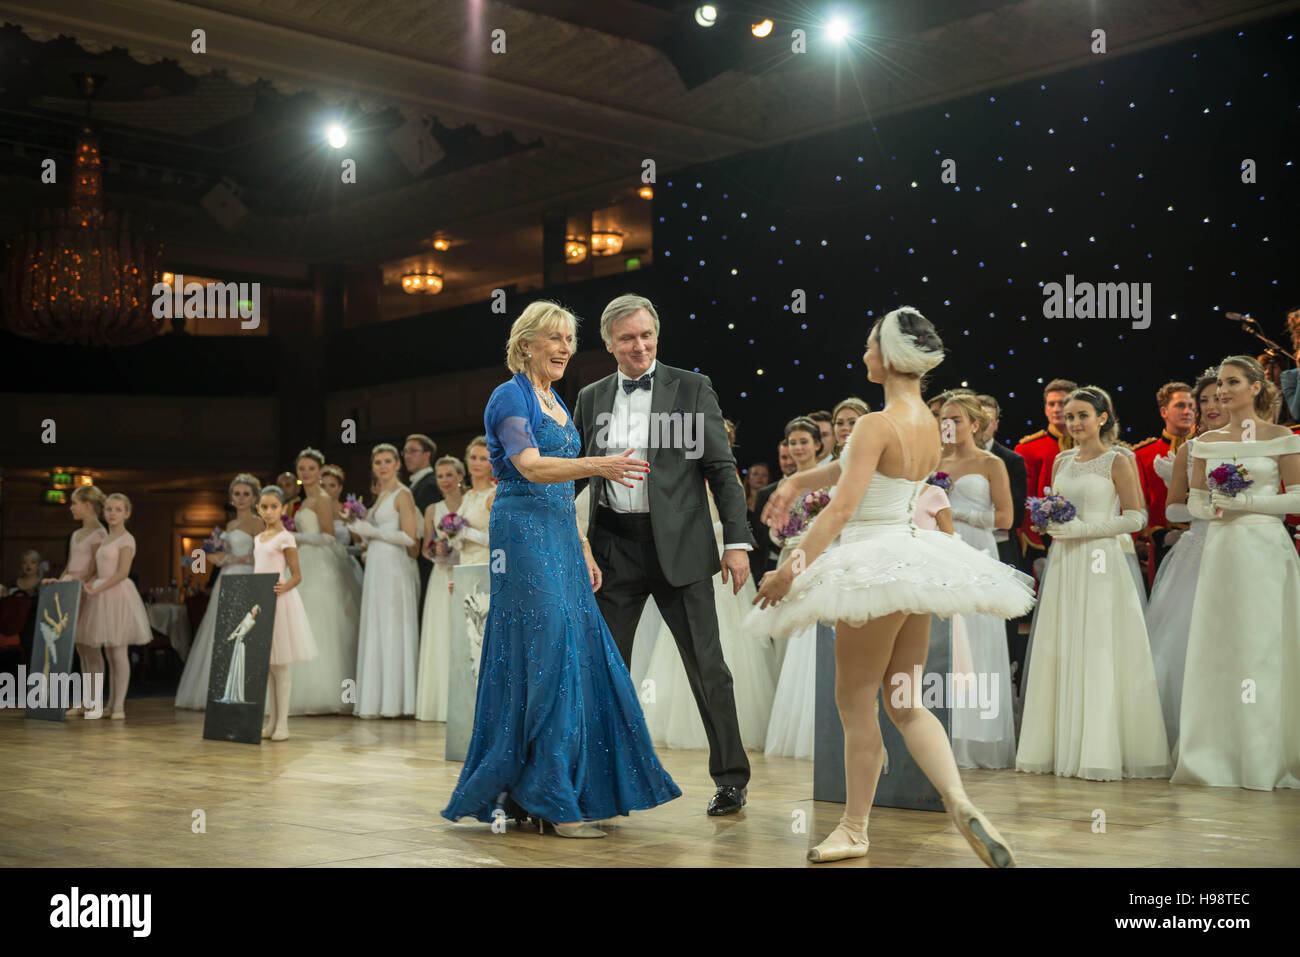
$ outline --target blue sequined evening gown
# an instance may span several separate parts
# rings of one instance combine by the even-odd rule
[[[491,599],[484,635],[473,732],[462,773],[443,816],[454,821],[468,816],[489,823],[497,806],[516,814],[518,808],[552,822],[599,820],[663,804],[681,794],[655,755],[635,688],[592,593],[575,518],[573,482],[541,484],[508,473],[500,477],[490,518]],[[582,442],[570,419],[562,425],[543,413],[535,432],[541,456],[576,458]]]

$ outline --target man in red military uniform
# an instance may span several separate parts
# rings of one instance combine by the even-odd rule
[[[1074,442],[1066,430],[1064,410],[1067,396],[1079,387],[1073,381],[1058,378],[1051,381],[1044,388],[1044,411],[1049,423],[1048,428],[1022,437],[1013,451],[1025,460],[1028,497],[1041,497],[1045,486],[1050,484],[1054,460],[1058,452],[1073,448]],[[1021,549],[1027,563],[1031,564],[1035,558],[1044,557],[1047,543],[1030,525],[1027,509],[1019,526]]]
[[[1147,505],[1148,517],[1147,527],[1140,533],[1139,558],[1145,550],[1148,587],[1153,583],[1158,564],[1167,550],[1164,545],[1165,534],[1171,527],[1165,515],[1167,486],[1155,471],[1153,465],[1156,458],[1173,457],[1194,432],[1196,417],[1196,409],[1191,394],[1191,386],[1181,381],[1166,382],[1158,391],[1156,398],[1164,426],[1160,438],[1147,438],[1134,446],[1141,489]],[[1181,523],[1175,527],[1187,528]]]

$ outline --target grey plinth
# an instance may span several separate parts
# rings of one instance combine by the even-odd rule
[[[835,639],[833,627],[820,623],[817,635],[814,771],[814,800],[844,803],[846,798],[843,752],[844,736],[835,699]],[[888,763],[887,771],[882,772],[873,804],[880,806],[944,811],[939,795],[908,753],[901,736],[886,713],[885,701],[881,699],[879,721]],[[929,648],[924,670],[926,675],[946,676],[951,669],[951,620],[934,617],[931,621]],[[940,721],[951,738],[951,716],[949,708],[931,707],[931,711]],[[894,689],[886,685],[880,692],[889,695]]]
[[[477,693],[477,679],[474,672],[474,638],[481,642],[483,621],[491,588],[488,563],[456,565],[452,570],[453,590],[450,611],[450,650],[448,681],[448,703],[445,758],[449,761],[464,762],[472,734]]]

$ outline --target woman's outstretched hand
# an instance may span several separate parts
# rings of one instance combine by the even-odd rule
[[[764,609],[778,602],[786,596],[790,590],[794,575],[789,561],[777,569],[769,572],[763,578],[753,603]]]
[[[649,470],[649,463],[643,460],[628,458],[635,449],[629,449],[617,455],[593,457],[589,459],[594,468],[593,476],[599,476],[631,488],[635,487],[634,481],[643,481]]]
[[[790,509],[797,494],[792,483],[787,480],[782,480],[778,486],[772,492],[761,515],[760,521],[769,528],[777,529],[788,520]]]

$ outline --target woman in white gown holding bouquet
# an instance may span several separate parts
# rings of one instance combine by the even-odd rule
[[[756,601],[764,610],[747,621],[756,635],[794,633],[820,620],[835,621],[836,700],[845,736],[846,806],[838,826],[808,854],[815,862],[867,855],[867,823],[883,761],[883,744],[875,717],[877,694],[885,687],[885,707],[914,759],[939,793],[957,829],[986,864],[1002,868],[1015,864],[1009,844],[967,797],[944,727],[925,707],[921,687],[911,685],[908,678],[925,665],[932,615],[991,613],[1006,618],[1022,616],[1033,604],[1032,582],[1027,577],[942,532],[920,529],[912,521],[914,507],[940,457],[939,426],[921,397],[921,376],[943,360],[943,345],[930,322],[910,306],[889,313],[872,326],[863,360],[871,380],[884,385],[885,408],[857,420],[842,458],[804,474],[802,482],[779,485],[762,516],[770,524],[786,513],[800,486],[836,485],[836,495],[814,521],[796,554],[764,577]]]
[[[1016,748],[1009,652],[1004,619],[989,615],[960,615],[968,650],[968,660],[963,661],[954,648],[954,682],[963,694],[951,704],[953,750],[959,767],[1008,768],[1014,765]],[[998,556],[993,530],[1010,528],[1014,522],[1009,476],[1003,459],[978,447],[975,440],[989,424],[989,414],[974,395],[955,394],[942,406],[940,428],[944,451],[938,468],[949,475],[950,484],[947,494],[955,533],[968,545],[997,560]]]
[[[1097,386],[1087,386],[1069,394],[1064,413],[1075,448],[1054,461],[1051,488],[1075,508],[1075,517],[1047,528],[1052,539],[1029,659],[1021,734],[1016,759],[1016,770],[1102,780],[1136,777],[1167,777],[1170,769],[1169,752],[1142,608],[1119,536],[1140,530],[1146,524],[1137,472],[1130,458],[1106,443],[1116,426],[1111,398]]]
[[[230,576],[252,574],[254,570],[254,538],[266,528],[254,511],[261,492],[260,482],[251,474],[241,473],[232,480],[228,489],[230,500],[236,511],[236,516],[221,535],[224,548],[209,555],[207,560],[221,569],[211,592],[207,606],[190,648],[178,686],[175,707],[197,710],[206,710],[216,621],[222,584]]]
[[[290,715],[351,713],[352,701],[345,699],[345,687],[350,686],[356,675],[359,610],[361,590],[350,568],[345,547],[336,539],[334,525],[338,505],[320,483],[325,456],[314,448],[305,448],[299,453],[295,467],[301,487],[301,505],[293,515],[295,540],[302,576],[298,590],[317,646],[316,658],[295,662],[290,668],[293,692]]]
[[[1193,471],[1188,506],[1192,515],[1209,522],[1188,640],[1173,783],[1269,790],[1300,787],[1300,559],[1281,517],[1300,512],[1300,436],[1268,421],[1277,391],[1254,358],[1231,355],[1220,363],[1216,395],[1229,421],[1223,428],[1199,435],[1192,453]]]
[[[454,456],[443,456],[435,462],[435,480],[442,495],[440,500],[428,506],[424,513],[422,553],[434,564],[426,592],[421,624],[415,718],[424,721],[446,721],[449,694],[450,642],[453,624],[451,604],[452,570],[461,558],[450,542],[450,535],[442,525],[448,516],[458,516],[464,493],[465,465]]]

